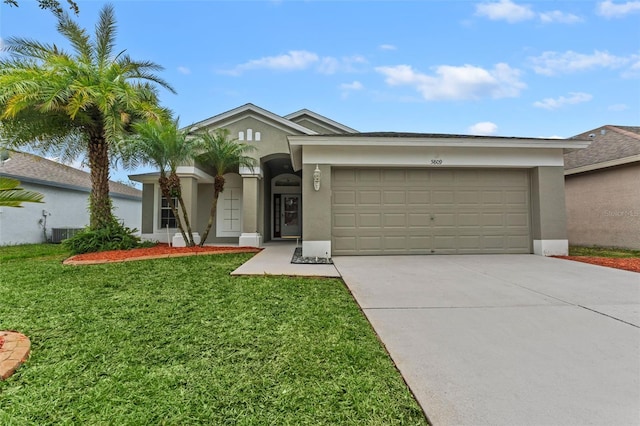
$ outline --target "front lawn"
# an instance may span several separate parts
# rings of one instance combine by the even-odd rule
[[[246,254],[199,256],[77,267],[60,265],[67,255],[60,246],[25,246],[0,248],[0,329],[17,330],[31,337],[32,355],[16,374],[0,384],[0,425],[39,424],[127,424],[340,425],[426,425],[422,412],[341,280],[270,277],[229,277],[229,273],[252,255]]]

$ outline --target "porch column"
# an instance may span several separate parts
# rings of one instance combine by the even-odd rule
[[[262,243],[262,236],[259,231],[259,219],[260,205],[259,201],[260,191],[260,181],[262,178],[262,173],[259,167],[254,167],[253,170],[241,168],[240,173],[243,179],[242,214],[243,221],[242,224],[242,233],[239,238],[239,246],[261,247]]]

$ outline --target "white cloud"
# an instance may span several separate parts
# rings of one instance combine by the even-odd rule
[[[379,46],[379,49],[384,50],[397,50],[397,48],[395,45],[389,44],[383,44]]]
[[[307,69],[311,65],[318,62],[320,59],[318,55],[312,52],[303,50],[299,51],[289,51],[288,53],[276,56],[270,56],[248,61],[238,65],[232,69],[227,71],[223,71],[223,73],[234,75],[239,75],[246,71],[260,69],[267,69],[279,71],[290,71]]]
[[[0,50],[4,49],[5,47],[5,43],[3,39],[2,38],[1,36],[0,38]]]
[[[640,55],[632,55],[629,59],[632,63],[627,70],[626,70],[620,75],[624,78],[636,78],[640,76]]]
[[[360,82],[358,81],[354,81],[350,83],[344,83],[339,86],[341,90],[341,97],[344,99],[348,98],[351,93],[355,91],[359,91],[364,89],[364,85]]]
[[[537,13],[532,9],[531,5],[517,4],[510,0],[501,0],[497,2],[489,2],[481,3],[476,5],[476,15],[484,17],[494,21],[503,20],[509,23],[515,23],[538,18],[542,23],[559,23],[570,24],[584,21],[581,17],[573,14],[555,10]]]
[[[498,127],[495,123],[489,122],[478,122],[468,128],[469,134],[476,135],[484,136],[493,135],[497,134]]]
[[[368,63],[363,56],[357,55],[352,56],[339,58],[331,57],[322,57],[320,63],[318,64],[317,71],[323,74],[334,74],[338,72],[356,72],[356,65]]]
[[[362,90],[364,87],[361,82],[357,81],[353,81],[352,83],[344,83],[340,85],[341,90],[351,91]]]
[[[624,3],[615,3],[611,0],[607,0],[599,3],[597,7],[597,12],[598,14],[607,18],[617,18],[622,17],[628,14],[640,11],[640,1],[628,1]]]
[[[476,15],[486,17],[492,20],[504,20],[510,23],[518,22],[535,18],[535,14],[529,5],[519,5],[514,3],[510,0],[501,0],[497,2],[481,3],[476,5]]]
[[[500,63],[495,65],[491,71],[471,65],[457,66],[442,65],[435,68],[435,75],[429,75],[418,72],[408,65],[402,65],[382,67],[377,67],[376,71],[384,75],[386,83],[392,86],[408,85],[414,87],[422,96],[426,100],[459,100],[468,99],[517,97],[522,89],[526,88],[526,84],[519,80],[520,71],[504,63]]]
[[[581,92],[571,92],[569,97],[561,96],[555,99],[551,98],[546,98],[541,101],[534,102],[533,106],[544,109],[553,110],[561,108],[567,105],[573,105],[590,101],[593,97],[589,94]]]
[[[629,109],[629,107],[625,104],[613,104],[608,107],[608,110],[613,111],[624,111]]]
[[[536,73],[550,76],[563,73],[567,74],[574,72],[582,71],[594,68],[618,68],[623,66],[629,62],[632,57],[620,57],[604,52],[595,50],[592,54],[585,54],[569,51],[562,53],[552,51],[548,51],[537,57],[530,57],[529,59]]]
[[[219,71],[222,73],[235,76],[239,76],[246,71],[264,69],[276,71],[299,71],[308,69],[315,66],[316,71],[325,74],[334,74],[338,72],[352,72],[356,71],[356,65],[363,64],[367,62],[363,56],[357,55],[347,57],[337,58],[328,56],[322,57],[315,53],[304,50],[290,51],[288,53],[276,56],[269,56],[249,61],[238,65],[231,69]]]
[[[184,75],[188,75],[191,74],[191,70],[188,67],[180,66],[177,68],[178,72],[179,72]]]
[[[552,11],[539,13],[539,19],[544,23],[560,23],[571,24],[581,22],[584,20],[582,18],[576,15],[556,10]]]

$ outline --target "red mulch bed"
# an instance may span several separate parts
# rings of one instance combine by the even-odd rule
[[[82,254],[73,256],[65,261],[69,263],[78,262],[86,263],[93,262],[99,263],[108,262],[117,262],[134,259],[142,258],[146,259],[156,257],[161,257],[202,254],[211,254],[216,253],[220,254],[227,253],[256,253],[262,250],[254,247],[231,247],[209,246],[201,247],[197,246],[193,247],[171,247],[167,244],[160,243],[153,247],[147,248],[139,248],[127,250],[116,250]]]
[[[4,337],[0,336],[0,349],[1,349],[4,343]]]
[[[575,256],[553,256],[558,258],[577,261],[597,265],[619,269],[640,273],[640,258],[636,257],[626,258],[613,258],[597,257]]]

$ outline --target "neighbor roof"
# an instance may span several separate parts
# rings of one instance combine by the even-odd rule
[[[11,177],[24,182],[46,185],[82,191],[89,192],[91,188],[90,174],[81,170],[35,155],[16,151],[10,151],[10,158],[0,165],[0,175]],[[141,191],[135,188],[114,181],[110,181],[110,195],[116,197],[141,199],[142,195]]]
[[[576,173],[640,161],[640,126],[622,126],[606,125],[572,137],[571,139],[585,139],[593,141],[588,148],[566,153],[564,157],[566,174]]]

